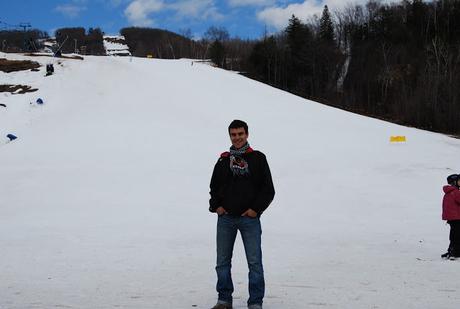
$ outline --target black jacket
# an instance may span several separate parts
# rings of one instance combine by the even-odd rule
[[[248,162],[249,172],[249,176],[234,176],[230,168],[230,159],[228,153],[222,154],[216,164],[212,175],[210,187],[210,193],[211,197],[209,210],[214,213],[218,207],[223,207],[229,214],[236,215],[240,215],[250,208],[255,211],[260,215],[270,204],[274,198],[275,192],[269,167],[265,155],[259,151],[253,151],[243,155],[243,158]]]

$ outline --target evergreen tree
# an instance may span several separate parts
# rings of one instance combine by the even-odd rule
[[[331,16],[327,5],[325,5],[323,10],[321,19],[320,20],[319,39],[324,42],[329,43],[334,43],[334,28]]]
[[[314,44],[312,32],[308,26],[304,24],[296,17],[293,14],[285,31],[287,38],[287,69],[290,73],[288,77],[287,85],[289,90],[302,95],[311,96],[314,92],[314,88],[313,84],[315,76],[314,67],[315,58],[314,51]]]
[[[312,35],[308,27],[301,22],[294,14],[293,14],[285,31],[287,35],[287,43],[291,50],[295,54],[299,54],[305,49],[306,43],[312,39]]]

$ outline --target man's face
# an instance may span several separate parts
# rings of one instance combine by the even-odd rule
[[[229,131],[231,141],[233,146],[237,149],[241,148],[242,147],[246,144],[248,138],[248,134],[246,134],[245,130],[242,126],[241,128],[231,128]]]

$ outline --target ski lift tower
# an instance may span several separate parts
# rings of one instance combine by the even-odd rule
[[[30,43],[28,38],[27,37],[27,29],[30,28],[31,28],[31,24],[27,22],[23,22],[16,26],[18,28],[22,28],[23,32],[23,42],[24,50],[26,51],[32,48],[34,46],[30,46]]]
[[[31,24],[27,22],[28,23],[21,23],[17,26],[20,28],[23,28],[23,32],[26,32],[28,28],[31,28]]]

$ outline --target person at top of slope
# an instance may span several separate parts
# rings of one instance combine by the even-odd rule
[[[228,131],[232,145],[229,151],[222,153],[215,165],[210,184],[210,211],[218,214],[216,243],[217,251],[217,264],[216,262],[218,302],[212,309],[232,309],[232,295],[234,288],[231,276],[231,262],[234,244],[237,232],[241,234],[249,268],[249,298],[247,304],[249,309],[262,309],[265,287],[264,274],[262,262],[261,237],[262,232],[261,227],[260,217],[273,200],[275,192],[269,167],[265,155],[261,152],[252,149],[247,142],[248,134],[248,127],[246,123],[240,120],[234,120],[229,126]]]
[[[460,189],[459,191],[460,183],[460,175],[452,174],[447,177],[448,184],[443,187],[444,194],[442,205],[442,219],[447,221],[450,226],[450,233],[449,237],[450,243],[448,249],[446,253],[442,255],[442,258],[450,259],[454,260],[460,257]]]

